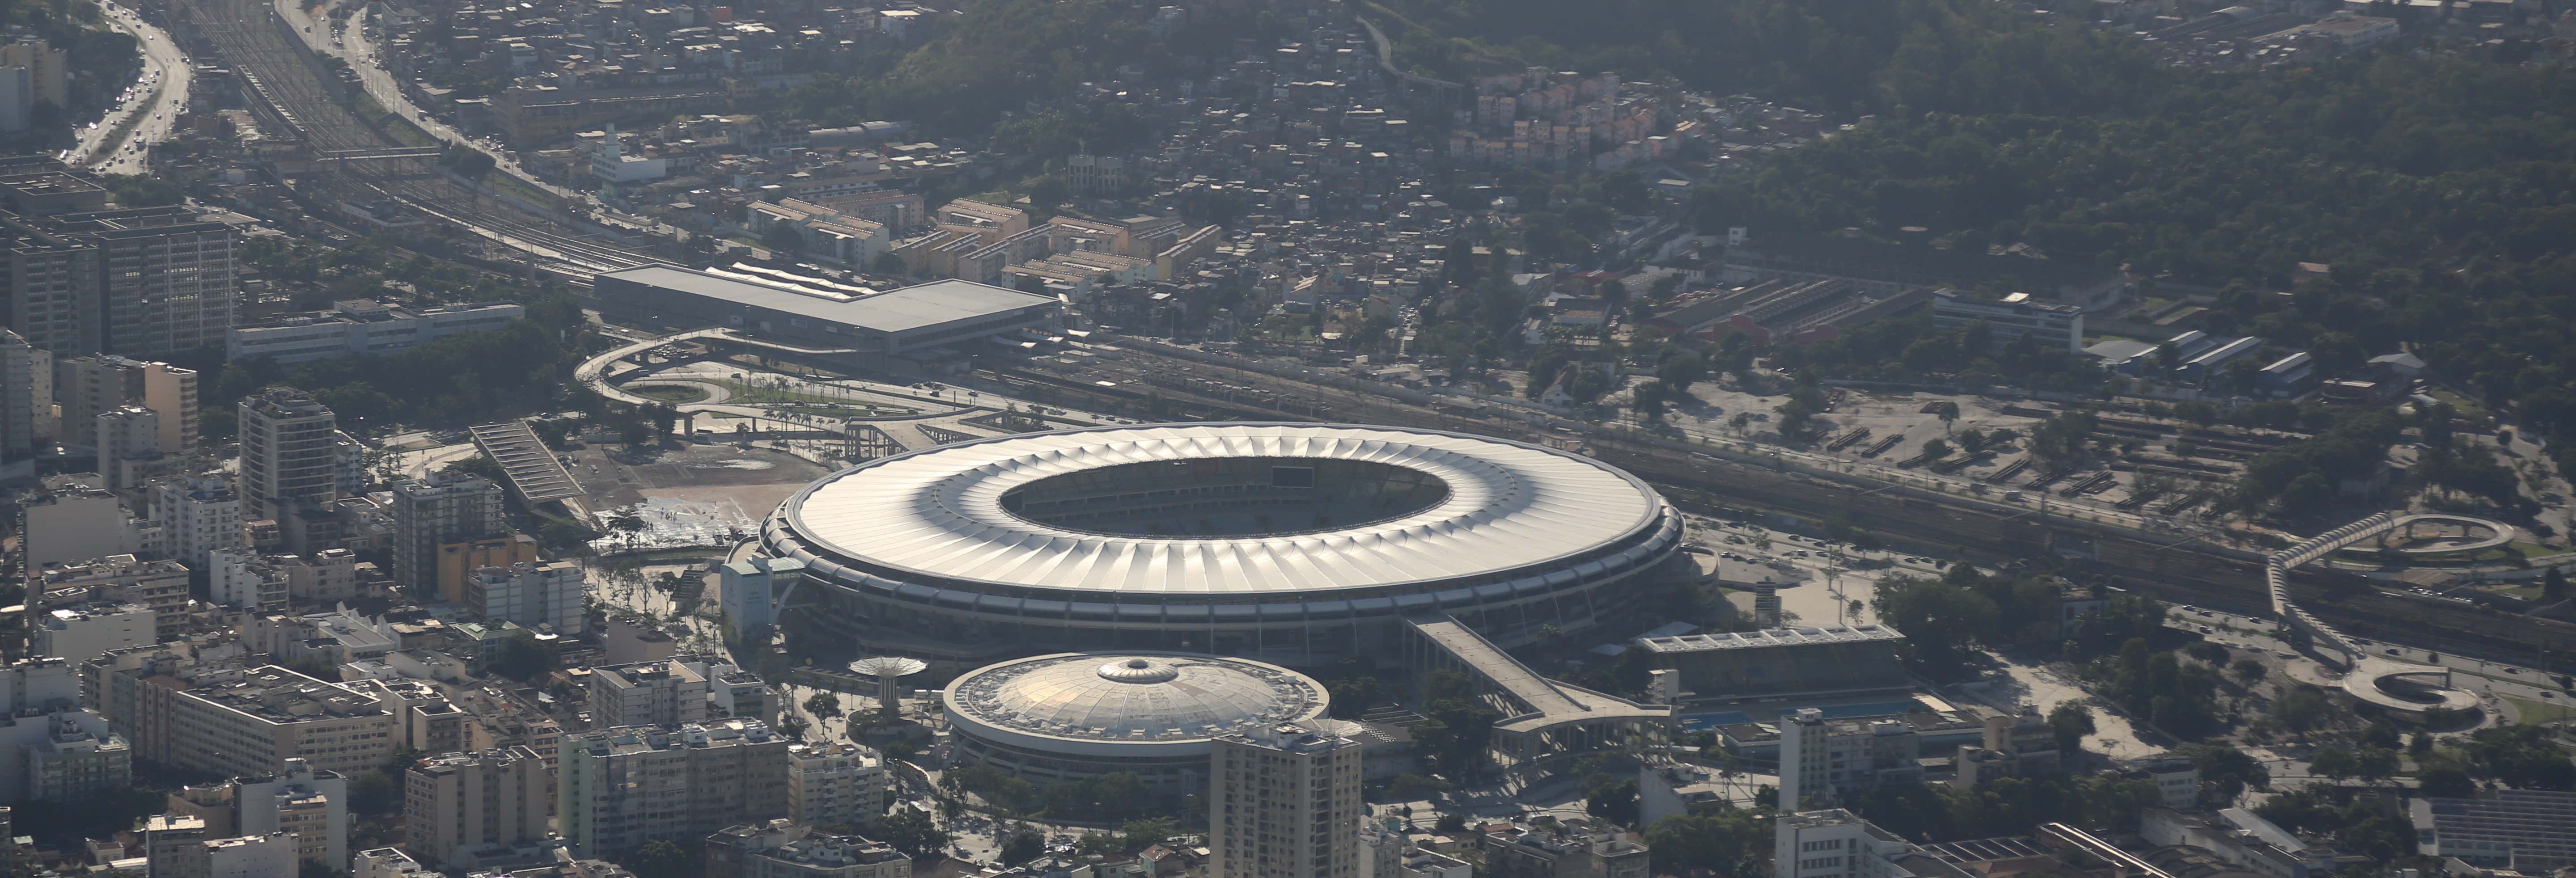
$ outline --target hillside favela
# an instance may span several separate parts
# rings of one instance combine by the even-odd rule
[[[2576,878],[2576,0],[0,0],[0,878]]]

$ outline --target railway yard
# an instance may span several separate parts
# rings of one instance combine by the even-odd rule
[[[2225,431],[2130,417],[2097,419],[2096,433],[2111,438],[2192,438],[2202,450],[2182,464],[2150,461],[2127,469],[2052,474],[2009,462],[1988,464],[1982,480],[1998,488],[1982,497],[1937,480],[1925,484],[1891,481],[1750,446],[1695,445],[1634,431],[1530,420],[1398,400],[1398,390],[1335,377],[1301,380],[1125,346],[1111,358],[1091,357],[1074,367],[1019,368],[978,375],[1021,396],[1136,416],[1352,421],[1460,431],[1580,450],[1653,481],[1687,509],[1724,516],[1760,516],[1806,529],[1837,520],[1911,551],[1990,564],[2053,552],[2119,585],[2174,602],[2258,615],[2267,609],[2261,546],[2254,538],[2172,516],[2207,499],[2206,489],[2175,490],[2160,504],[2129,492],[2139,469],[2156,466],[2195,473],[2175,484],[2215,483],[2218,472],[2295,437],[2289,434]],[[2329,569],[2300,569],[2292,587],[2354,634],[2523,661],[2552,670],[2576,666],[2576,625],[2512,614],[2458,600],[2372,587],[2360,576]],[[1856,458],[1877,443],[1863,439],[1846,444],[1838,456]],[[2090,487],[2117,483],[2120,500],[2103,499]],[[2027,407],[2013,415],[2034,419],[2049,412]],[[2007,500],[2009,489],[2029,495]]]
[[[263,0],[178,0],[169,7],[180,40],[235,67],[254,115],[271,138],[300,141],[305,157],[330,169],[305,180],[300,190],[323,202],[389,199],[521,253],[538,267],[583,274],[653,262],[644,252],[589,235],[452,178],[437,165],[438,150],[411,147],[365,121],[339,97],[355,89],[327,79],[321,60],[288,33],[273,7]]]

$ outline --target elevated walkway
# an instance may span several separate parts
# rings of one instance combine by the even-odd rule
[[[2297,544],[2266,559],[2267,586],[2273,610],[2283,625],[2305,636],[2322,659],[2328,653],[2343,666],[2342,689],[2353,698],[2418,719],[2429,709],[2464,710],[2478,707],[2477,696],[2452,686],[2450,668],[2394,661],[2370,656],[2349,637],[2298,605],[2289,595],[2288,571],[2415,521],[2453,518],[2449,516],[2403,516],[2384,511]]]
[[[469,432],[476,447],[500,465],[511,488],[529,507],[547,501],[587,496],[586,492],[560,463],[553,451],[545,446],[523,420],[470,426]]]
[[[1594,752],[1641,746],[1667,735],[1674,725],[1674,708],[1669,705],[1648,705],[1550,680],[1536,673],[1452,615],[1408,618],[1409,637],[1404,652],[1409,664],[1424,676],[1439,670],[1459,671],[1475,683],[1478,696],[1503,716],[1494,722],[1490,754],[1512,779],[1525,784],[1567,760]]]

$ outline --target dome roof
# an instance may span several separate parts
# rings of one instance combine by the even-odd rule
[[[962,728],[1005,737],[1032,736],[1046,739],[1144,744],[1196,743],[1257,726],[1310,719],[1322,714],[1328,701],[1323,687],[1311,679],[1275,665],[1225,657],[1162,653],[1066,653],[1000,663],[961,676],[948,688],[947,709]]]

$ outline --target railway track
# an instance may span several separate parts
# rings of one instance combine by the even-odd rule
[[[314,152],[397,150],[406,147],[365,123],[340,99],[315,62],[289,42],[292,38],[266,0],[187,0],[172,5],[213,49],[237,70],[260,124]],[[353,188],[410,205],[424,213],[546,260],[587,273],[657,262],[647,253],[593,240],[446,177],[431,159],[405,157],[338,160],[337,177]]]
[[[1956,498],[1890,490],[1889,485],[1831,478],[1603,433],[1567,434],[1500,418],[1468,417],[1402,404],[1380,395],[1137,352],[1128,361],[1106,365],[1123,374],[1181,371],[1329,403],[1333,420],[1433,428],[1581,449],[1658,486],[1677,502],[1707,510],[1742,509],[1815,521],[1840,519],[1915,550],[1992,564],[2054,554],[2087,558],[2085,567],[2124,588],[2155,598],[2261,615],[2270,611],[2260,556],[2206,544],[2198,536],[2131,531]],[[2456,652],[2494,655],[2561,671],[2576,669],[2576,626],[2478,608],[2429,607],[2408,602],[2347,574],[2300,569],[2292,582],[2305,604],[2354,634]],[[2069,470],[2032,482],[2040,488],[2072,474]],[[2206,502],[2205,492],[2190,492],[2177,503]]]

